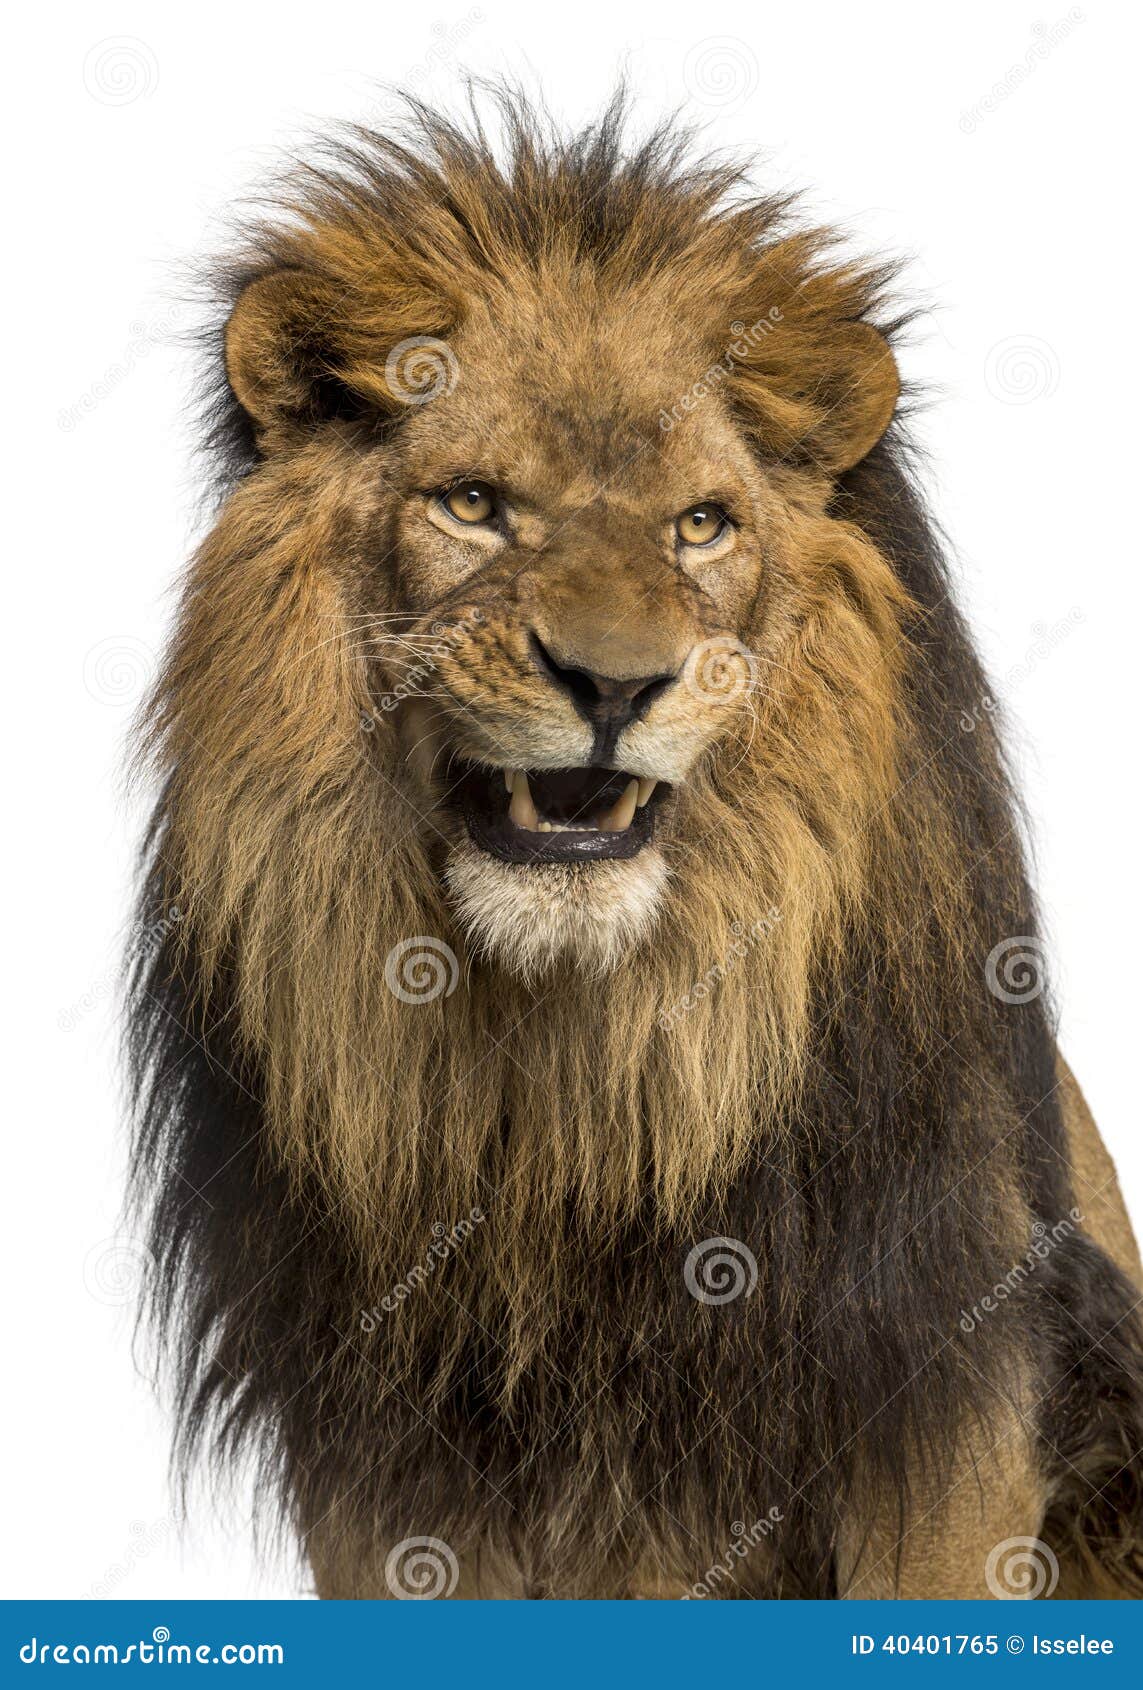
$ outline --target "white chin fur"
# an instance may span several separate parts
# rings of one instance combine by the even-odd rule
[[[590,864],[530,866],[501,862],[466,840],[452,850],[444,874],[453,903],[473,945],[523,977],[533,977],[563,959],[592,972],[605,973],[652,931],[668,871],[658,847],[650,844],[634,858]]]

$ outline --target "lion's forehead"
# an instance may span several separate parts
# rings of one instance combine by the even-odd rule
[[[459,341],[457,381],[453,391],[409,416],[403,434],[410,472],[480,473],[503,485],[519,487],[552,511],[579,509],[592,502],[633,514],[663,500],[706,497],[732,480],[752,481],[757,465],[729,408],[715,392],[692,398],[692,368],[686,358],[635,361],[628,367],[589,358],[574,363],[561,355],[561,342],[505,351],[486,341]]]

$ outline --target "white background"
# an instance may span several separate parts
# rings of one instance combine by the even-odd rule
[[[931,454],[933,499],[958,556],[963,596],[1016,732],[1062,1009],[1062,1045],[1084,1085],[1143,1222],[1139,1087],[1137,438],[1139,363],[1135,65],[1139,47],[1128,7],[1054,0],[978,4],[680,5],[677,0],[552,8],[487,0],[478,8],[293,3],[151,7],[57,4],[8,49],[3,110],[10,123],[5,368],[17,471],[6,501],[7,960],[7,1318],[5,1595],[289,1595],[305,1587],[297,1567],[252,1549],[246,1493],[220,1514],[200,1492],[186,1530],[175,1524],[165,1468],[169,1421],[131,1355],[132,1255],[114,1245],[124,1166],[113,987],[140,815],[121,796],[122,738],[164,632],[172,583],[197,525],[186,419],[187,367],[173,337],[189,324],[176,269],[217,239],[217,219],[310,128],[378,110],[378,78],[454,105],[463,70],[512,71],[543,87],[556,114],[578,122],[591,116],[625,65],[645,118],[682,104],[718,144],[764,153],[763,183],[808,188],[812,213],[840,220],[861,246],[908,256],[907,294],[928,308],[903,362],[930,397],[917,428]]]

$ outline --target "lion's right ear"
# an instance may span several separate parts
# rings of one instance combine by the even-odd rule
[[[339,301],[329,284],[301,270],[283,269],[268,273],[248,283],[239,296],[226,326],[224,341],[226,374],[235,396],[260,431],[282,424],[299,423],[333,413],[350,396],[341,384],[335,347],[333,314]]]

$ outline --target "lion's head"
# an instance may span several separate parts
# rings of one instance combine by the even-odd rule
[[[340,180],[310,183],[302,229],[266,235],[225,329],[226,374],[256,434],[260,462],[224,517],[229,568],[236,548],[262,569],[270,537],[298,571],[319,572],[350,648],[365,741],[357,779],[375,789],[394,837],[413,823],[467,933],[499,966],[533,973],[562,956],[593,968],[650,945],[664,901],[686,897],[685,861],[727,851],[756,858],[760,843],[742,792],[791,779],[783,761],[826,756],[837,788],[826,828],[847,831],[889,751],[883,732],[846,750],[848,714],[831,721],[839,694],[886,684],[895,638],[893,585],[875,553],[826,513],[835,477],[869,452],[891,420],[899,385],[889,345],[866,321],[875,282],[854,270],[821,270],[813,239],[775,236],[775,205],[718,209],[718,175],[685,178],[653,150],[623,163],[610,132],[547,154],[525,132],[504,172],[480,143],[433,125],[427,160],[373,138]],[[289,653],[299,712],[324,622],[313,621]],[[267,636],[250,598],[249,658]],[[346,688],[338,721],[352,738]]]
[[[890,798],[908,734],[900,701],[910,595],[866,526],[849,518],[838,489],[890,426],[900,386],[882,317],[883,273],[831,260],[827,237],[787,229],[783,204],[737,194],[733,171],[688,167],[669,136],[625,152],[618,109],[580,139],[562,143],[512,107],[504,158],[483,137],[420,112],[414,142],[363,132],[290,187],[291,216],[256,230],[228,280],[222,419],[241,469],[196,562],[151,722],[169,777],[160,830],[163,883],[187,915],[180,932],[207,997],[225,973],[241,1038],[257,1060],[272,1122],[292,1122],[301,1152],[364,1167],[383,1119],[396,1144],[424,1146],[427,1115],[480,1158],[504,1106],[518,1117],[594,1091],[625,1156],[603,1157],[582,1122],[543,1136],[555,1193],[570,1176],[637,1190],[649,1134],[657,1179],[683,1190],[751,1135],[764,1097],[785,1097],[802,1058],[811,992],[859,936],[872,885],[882,910],[906,909],[909,880],[944,841]],[[529,1077],[515,1102],[510,1030],[529,1018]],[[883,841],[905,821],[911,868]],[[491,1043],[495,1059],[459,1085]]]

